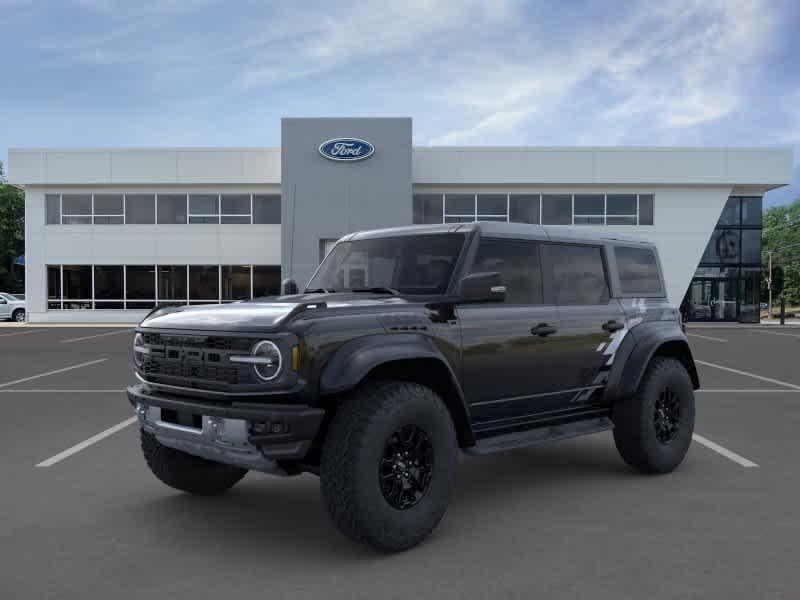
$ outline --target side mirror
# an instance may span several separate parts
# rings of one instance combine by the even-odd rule
[[[291,278],[288,278],[282,281],[281,288],[281,295],[294,295],[298,294],[298,286],[295,280]]]
[[[506,294],[506,286],[500,273],[496,272],[482,272],[467,275],[461,279],[459,286],[459,297],[462,302],[504,302]]]

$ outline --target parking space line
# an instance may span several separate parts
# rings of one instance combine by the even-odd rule
[[[687,331],[686,335],[689,336],[704,339],[720,342],[728,342],[728,340],[711,336],[702,335],[693,333],[688,333]]]
[[[136,422],[138,418],[134,416],[119,423],[79,443],[39,463],[34,466],[38,467],[49,467],[104,439],[125,428]]]
[[[81,394],[90,393],[123,393],[128,390],[122,389],[1,389],[0,393],[83,393]]]
[[[757,332],[773,335],[792,337],[800,337],[800,334],[794,334],[782,332],[763,330],[765,329],[756,329],[753,331],[759,331]]]
[[[45,329],[39,329],[35,330],[28,330],[19,332],[9,333],[4,333],[0,334],[0,337],[6,337],[24,335],[39,333],[46,331]]]
[[[69,343],[83,341],[106,336],[117,335],[123,333],[128,333],[134,331],[134,329],[122,329],[124,330],[117,331],[107,332],[99,334],[61,340],[61,343]]]
[[[733,452],[702,436],[695,433],[693,435],[693,440],[702,445],[718,453],[724,457],[746,468],[758,467],[758,464],[751,461],[734,452]]]
[[[797,385],[779,380],[766,377],[752,373],[735,369],[717,364],[699,360],[695,360],[696,363],[726,371],[760,380],[794,389],[795,390],[800,390],[800,385]]]
[[[101,363],[106,361],[106,358],[103,358],[95,360],[50,371],[28,377],[10,381],[4,383],[0,383],[0,388],[3,388],[48,376],[65,372],[76,369]]]

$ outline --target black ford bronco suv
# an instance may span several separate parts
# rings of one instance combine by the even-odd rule
[[[282,475],[310,472],[320,476],[323,500],[341,532],[383,550],[402,550],[418,544],[434,529],[446,511],[460,452],[487,453],[611,429],[622,459],[643,473],[669,473],[683,460],[692,438],[698,377],[677,310],[668,304],[657,254],[652,244],[554,227],[482,222],[410,227],[355,233],[338,241],[301,295],[288,279],[283,288],[296,293],[219,306],[157,308],[141,322],[134,337],[133,358],[139,383],[127,389],[141,424],[141,447],[150,470],[167,485],[194,494],[222,494],[250,470]]]

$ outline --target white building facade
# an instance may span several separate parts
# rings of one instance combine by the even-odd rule
[[[779,148],[488,148],[412,147],[410,119],[283,119],[281,148],[13,149],[8,153],[10,182],[24,186],[26,201],[26,293],[29,322],[135,322],[156,305],[234,301],[278,292],[281,278],[292,277],[302,286],[335,239],[353,230],[445,221],[500,220],[595,228],[644,238],[657,243],[671,302],[678,304],[696,285],[693,281],[699,263],[708,264],[709,240],[720,247],[719,267],[726,267],[735,230],[743,256],[749,229],[760,229],[760,198],[767,191],[792,181],[792,150]],[[319,145],[336,138],[364,140],[375,150],[367,159],[349,161],[328,160]],[[731,225],[722,236],[716,234],[734,199],[742,227]],[[737,260],[737,274],[750,262],[754,270],[760,248]],[[725,290],[740,285],[727,276]],[[747,292],[736,291],[737,303],[745,301]],[[759,211],[757,228],[752,212]]]

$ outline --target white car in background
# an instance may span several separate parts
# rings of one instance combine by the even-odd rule
[[[21,300],[11,294],[0,292],[0,320],[7,319],[21,323],[26,321],[26,304],[24,300]]]

